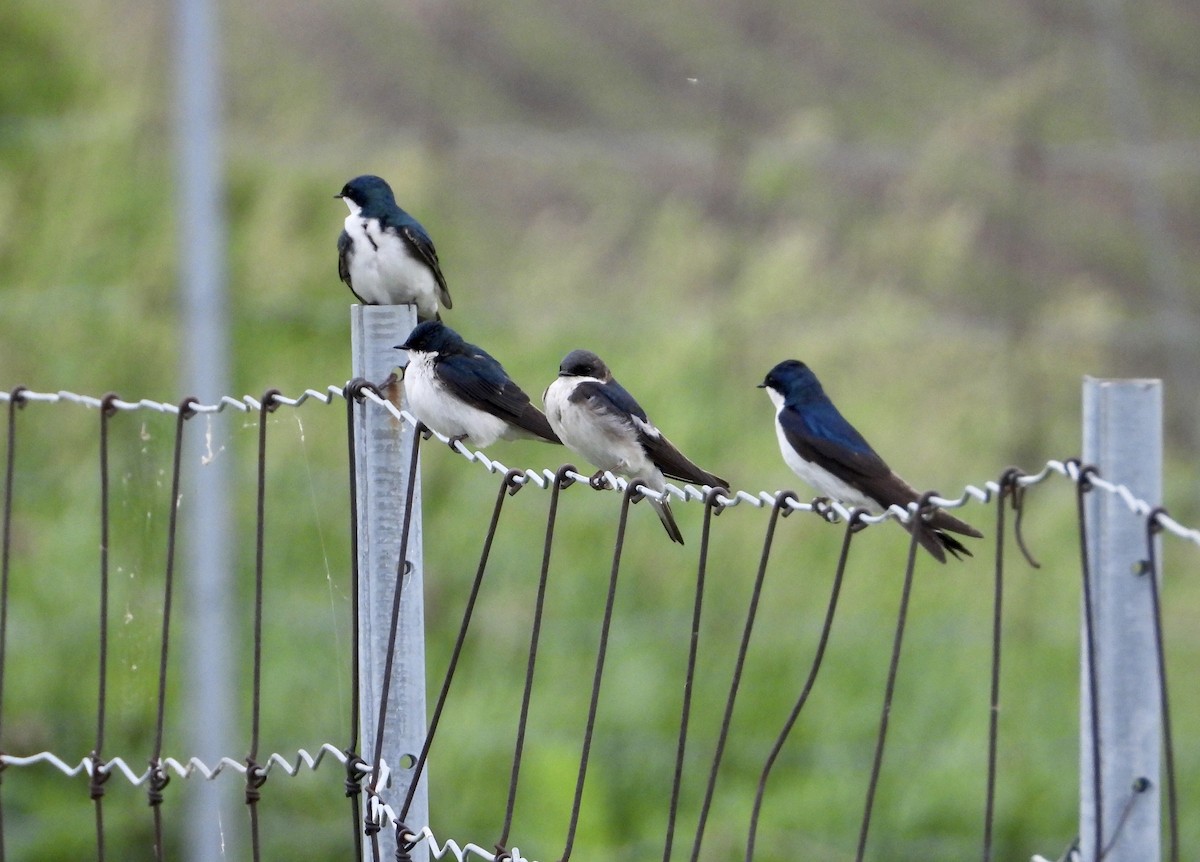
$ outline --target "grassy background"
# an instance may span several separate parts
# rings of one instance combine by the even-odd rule
[[[767,400],[753,387],[776,361],[793,355],[813,365],[840,406],[904,476],[947,492],[1078,452],[1080,376],[1164,376],[1169,410],[1167,504],[1183,521],[1197,522],[1196,340],[1200,18],[1188,3],[1152,0],[1123,22],[1148,128],[1130,143],[1113,120],[1096,9],[1085,3],[956,4],[938,0],[844,4],[715,1],[360,3],[263,3],[222,10],[234,392],[319,388],[349,377],[347,291],[335,280],[334,243],[345,209],[330,196],[355,173],[378,172],[435,236],[456,305],[446,321],[496,354],[531,393],[540,391],[570,348],[596,349],[682,449],[741,488],[773,490],[795,484],[778,457]],[[179,400],[179,355],[167,12],[137,4],[75,0],[63,8],[15,0],[0,10],[0,386]],[[33,405],[20,414],[9,639],[0,743],[6,752],[84,757],[94,744],[97,537],[96,414],[78,407]],[[873,835],[871,859],[958,859],[978,852],[983,802],[991,546],[983,542],[977,560],[941,569],[921,561]],[[287,752],[348,739],[346,499],[342,409],[312,404],[271,417],[263,750]],[[679,507],[688,547],[671,547],[644,506],[634,511],[577,853],[658,854],[665,825],[701,511]],[[1014,565],[1009,584],[996,859],[1055,853],[1075,834],[1078,580],[1071,487],[1057,480],[1031,494],[1026,530],[1043,570]],[[904,534],[890,526],[859,536],[825,669],[768,794],[758,858],[846,859],[857,836],[905,550]],[[547,495],[527,490],[509,502],[475,631],[433,761],[432,825],[439,836],[489,845],[499,833]],[[615,497],[573,488],[565,497],[513,844],[534,859],[561,853],[616,513]],[[841,532],[803,516],[783,522],[706,843],[706,859],[740,854],[757,771],[808,670]],[[172,421],[140,412],[114,419],[113,654],[107,753],[141,763],[150,753]],[[678,849],[686,849],[767,518],[742,506],[717,520]],[[478,552],[496,481],[437,446],[424,456],[429,676],[440,679]],[[87,784],[39,766],[5,774],[6,842],[15,859],[57,859],[93,853]],[[352,847],[338,769],[270,781],[261,803],[268,855],[323,859]],[[1196,580],[1172,575],[1167,594],[1183,809],[1198,796]],[[225,413],[204,429],[237,473],[241,717],[247,732],[255,419]],[[105,806],[111,855],[143,859],[150,828],[143,790],[114,779]],[[1163,232],[1148,237],[1137,217],[1137,169],[1160,198]],[[491,452],[509,464],[557,467],[562,453],[525,443]],[[178,856],[189,782],[174,781],[163,813]],[[189,715],[171,710],[166,750],[186,757]],[[1166,543],[1169,572],[1191,572],[1195,551]],[[231,858],[244,858],[244,823],[222,823]],[[994,510],[971,505],[964,515],[992,535]],[[1200,843],[1200,822],[1186,817],[1185,847]],[[171,704],[182,704],[182,673],[172,670]],[[237,800],[241,782],[227,774],[218,781]]]

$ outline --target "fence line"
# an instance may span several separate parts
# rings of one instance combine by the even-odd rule
[[[279,753],[271,753],[262,769],[265,773],[280,768],[289,776],[297,775],[303,765],[314,772],[327,757],[332,757],[345,765],[349,759],[343,751],[331,743],[323,743],[314,755],[302,748],[290,759]],[[161,759],[162,766],[169,769],[182,778],[190,778],[197,774],[210,781],[225,771],[232,771],[244,776],[252,767],[245,762],[226,757],[220,758],[215,765],[208,765],[200,758],[194,756],[182,761],[169,756]],[[49,764],[70,778],[84,773],[90,777],[98,770],[95,761],[91,756],[82,758],[75,766],[49,751],[23,756],[0,754],[0,763],[4,768]],[[151,767],[137,772],[122,756],[105,759],[98,769],[101,774],[109,775],[122,774],[132,786],[145,785],[155,771]]]
[[[1108,481],[1093,471],[1087,477],[1095,488],[1118,496],[1133,514],[1148,518],[1169,533],[1200,547],[1200,528],[1191,528],[1174,519],[1165,509],[1139,498],[1124,485]],[[472,450],[460,440],[453,445],[454,451],[493,474],[504,474],[517,469],[514,482],[548,490],[554,482],[555,470],[548,468],[511,468],[497,459],[490,458],[481,450]],[[98,410],[103,399],[62,390],[55,392],[34,392],[18,386],[15,390],[0,393],[0,403],[8,403],[16,396],[19,400],[41,403],[71,403]],[[1023,473],[1014,480],[1020,488],[1040,484],[1055,474],[1078,483],[1084,465],[1077,459],[1049,459],[1036,473]],[[931,496],[930,505],[953,510],[971,502],[990,503],[1002,490],[998,480],[987,480],[982,485],[966,484],[958,497]],[[330,384],[322,390],[307,388],[296,398],[280,395],[273,396],[278,406],[299,407],[312,399],[327,405],[345,397],[346,387]],[[228,408],[248,413],[261,410],[261,400],[248,394],[240,397],[226,396],[211,404],[192,403],[191,408],[197,414],[218,414]],[[718,501],[723,508],[745,504],[768,511],[775,503],[775,492],[738,490],[730,496],[720,495]],[[798,497],[785,502],[792,511],[816,512],[832,520],[848,520],[852,512],[835,500],[815,506]],[[647,488],[640,489],[641,494],[659,499],[668,496],[685,503],[705,504],[705,493],[691,485],[680,487],[669,483],[661,494]],[[124,411],[146,410],[174,414],[179,410],[178,404],[145,399],[129,402],[117,398],[110,403],[114,409]],[[363,388],[363,397],[415,428],[419,421],[410,413],[396,406],[376,392]],[[895,506],[878,515],[859,515],[861,523],[874,524],[889,520],[909,523],[915,504],[906,509]],[[623,493],[628,483],[624,478],[605,472],[611,490]],[[568,471],[568,479],[586,484],[592,475]],[[428,428],[423,432],[447,445],[450,439]]]
[[[243,764],[224,757],[211,769],[196,757],[181,762],[170,758],[159,759],[157,752],[149,770],[141,774],[135,772],[120,758],[101,760],[95,752],[74,768],[50,751],[24,758],[0,754],[0,766],[27,766],[36,763],[49,763],[70,776],[85,772],[94,778],[97,773],[110,774],[121,771],[131,783],[154,782],[168,767],[184,778],[199,774],[208,779],[230,769],[246,776],[248,789],[256,779],[260,785],[273,765],[294,777],[303,764],[314,771],[326,756],[332,756],[347,767],[347,796],[352,779],[356,787],[360,779],[369,775],[372,779],[367,789],[367,822],[378,827],[393,826],[408,853],[422,840],[436,857],[449,853],[460,859],[469,852],[488,860],[521,858],[517,850],[505,848],[520,758],[520,744],[513,766],[513,785],[511,789],[504,838],[497,846],[499,854],[493,855],[472,844],[461,846],[452,841],[439,846],[427,825],[411,831],[403,824],[404,811],[399,814],[379,796],[377,789],[388,785],[392,770],[405,765],[389,763],[376,746],[373,769],[362,762],[356,753],[347,749],[341,751],[326,742],[314,757],[301,748],[293,760],[287,760],[282,755],[272,754],[265,765],[256,764],[253,757],[258,745],[257,706],[260,684],[257,655],[260,645],[263,536],[262,536],[265,448],[265,416],[277,407],[298,407],[311,399],[328,405],[340,398],[345,400],[352,413],[352,400],[369,401],[417,431],[428,431],[407,412],[398,408],[371,387],[358,385],[353,381],[345,387],[328,386],[325,390],[307,389],[296,399],[288,398],[270,389],[261,400],[248,395],[238,399],[226,395],[212,405],[200,405],[187,398],[178,404],[168,404],[149,400],[123,401],[112,395],[99,399],[64,391],[53,393],[37,393],[19,387],[8,393],[0,393],[0,400],[9,404],[10,423],[15,408],[31,403],[71,403],[93,409],[120,411],[151,410],[176,416],[176,458],[178,458],[178,434],[189,416],[232,409],[248,413],[252,410],[258,413],[259,430],[258,480],[258,519],[259,528],[256,565],[259,608],[256,618],[255,646],[256,654],[254,691],[255,701],[253,740],[250,757]],[[695,639],[699,626],[700,606],[710,516],[715,512],[744,503],[760,509],[769,508],[773,516],[798,511],[813,512],[830,522],[842,521],[848,525],[839,574],[844,566],[850,539],[858,524],[872,524],[891,519],[905,523],[923,514],[928,506],[955,508],[973,502],[1003,504],[1006,492],[1016,504],[1016,497],[1027,488],[1044,482],[1054,476],[1062,476],[1071,481],[1080,497],[1089,491],[1101,491],[1143,520],[1150,541],[1161,532],[1167,532],[1200,547],[1200,531],[1183,525],[1171,518],[1161,506],[1154,505],[1138,497],[1125,485],[1104,479],[1095,466],[1082,463],[1079,459],[1050,460],[1036,474],[1025,474],[1010,468],[999,480],[983,482],[981,486],[967,485],[959,497],[950,499],[928,493],[907,508],[894,507],[879,515],[869,515],[859,510],[848,510],[839,504],[822,502],[802,503],[790,492],[761,492],[754,494],[744,491],[726,495],[713,491],[701,492],[691,486],[680,488],[670,485],[660,496],[673,496],[684,503],[701,502],[706,506],[705,525],[697,587],[691,661],[694,661]],[[570,827],[563,859],[569,856],[582,797],[592,725],[597,707],[607,634],[614,599],[625,512],[634,493],[656,496],[654,491],[639,487],[635,488],[623,480],[608,473],[609,489],[622,492],[622,517],[616,545],[610,589],[602,632],[592,696]],[[487,471],[504,477],[499,499],[507,492],[514,493],[527,484],[552,491],[552,510],[559,490],[577,482],[587,483],[589,477],[564,466],[556,470],[513,470],[477,451],[473,452],[456,440],[452,448],[470,462],[478,463]],[[916,549],[915,537],[910,539],[904,590],[894,640],[886,694],[859,841],[857,858],[863,859],[875,786],[881,766],[891,698],[899,661],[909,591],[911,586]],[[1163,724],[1169,727],[1165,695],[1165,673],[1162,662],[1161,633],[1159,629],[1159,672],[1163,689]],[[678,783],[688,719],[688,706],[685,700],[676,777]],[[1001,565],[999,543],[997,549],[997,582],[996,635],[998,639]],[[551,513],[543,562],[543,581],[548,564],[553,522]],[[706,809],[720,760],[719,744],[705,801]],[[669,861],[675,802],[674,798],[665,856]],[[703,826],[703,817],[693,847],[693,859],[698,855]],[[407,550],[402,542],[398,574],[404,572]],[[989,757],[994,760],[995,724],[992,720]],[[753,604],[743,640],[743,650],[750,636],[753,611]],[[993,671],[993,711],[997,708],[996,667]],[[531,656],[526,683],[526,699],[531,685],[533,665]],[[811,685],[817,671],[814,665],[797,710]],[[732,699],[737,683],[737,671],[728,703],[726,721],[732,710]],[[747,847],[747,859],[752,858],[754,820],[752,821],[750,842]],[[481,579],[490,540],[490,533],[477,577]],[[989,768],[989,819],[994,775]],[[1020,542],[1020,511],[1018,507],[1014,532]],[[1087,524],[1081,509],[1080,522],[1081,535],[1086,535]],[[780,746],[796,716],[792,714],[780,740]],[[831,606],[822,640],[827,636],[833,613]],[[6,491],[11,488],[12,472],[10,463],[6,478]],[[257,859],[258,845],[256,824],[254,828],[254,852]],[[1085,597],[1087,589],[1087,559],[1084,555]],[[412,456],[415,465],[418,439],[415,435]],[[765,570],[767,554],[765,549],[759,575]],[[6,502],[5,523],[11,512],[11,502]],[[5,548],[7,573],[8,536],[6,529]],[[1125,821],[1122,817],[1115,832],[1120,833]],[[427,743],[432,742],[433,730],[427,730]],[[1174,795],[1174,780],[1169,771],[1168,778]],[[998,531],[997,542],[1003,542],[1003,529]],[[11,430],[8,442],[11,451],[13,436]],[[161,690],[159,738],[161,742]],[[250,808],[253,825],[256,808]],[[248,791],[247,802],[257,801],[257,796],[252,800]],[[427,433],[445,442],[447,438]],[[1099,790],[1097,786],[1096,801],[1099,805]],[[178,493],[173,491],[173,499],[178,500]],[[460,639],[465,635],[465,620]],[[422,762],[428,750],[422,750]],[[990,836],[990,818],[986,835]],[[0,622],[0,639],[4,626]],[[399,606],[399,590],[395,603]],[[0,674],[4,663],[0,658]],[[1151,546],[1151,566],[1154,559]],[[1097,824],[1097,839],[1101,831]],[[689,662],[689,691],[691,666]],[[495,519],[490,532],[495,530]],[[1090,620],[1090,609],[1085,616]]]

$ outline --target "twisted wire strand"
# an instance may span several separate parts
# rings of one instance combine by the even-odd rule
[[[914,517],[926,517],[932,507],[951,509],[975,503],[1004,503],[1005,494],[1016,495],[1025,489],[1061,475],[1073,483],[1079,492],[1103,492],[1122,500],[1131,513],[1145,520],[1148,531],[1168,533],[1200,547],[1200,529],[1187,527],[1170,516],[1165,509],[1137,497],[1126,485],[1110,482],[1077,459],[1050,460],[1036,473],[1002,476],[1000,480],[965,486],[958,498],[928,494],[905,508],[894,506],[877,515],[853,511],[835,502],[827,504],[804,503],[793,497],[784,501],[785,511],[813,511],[832,522],[875,524],[889,519],[908,524]],[[311,400],[328,405],[347,397],[348,388],[329,386],[325,390],[307,389],[294,399],[271,391],[260,400],[248,395],[237,398],[225,395],[212,404],[201,404],[190,398],[176,404],[143,399],[127,402],[111,394],[100,398],[65,391],[38,393],[20,387],[0,394],[0,401],[8,405],[10,428],[8,444],[12,448],[11,420],[14,408],[34,404],[70,404],[107,413],[148,410],[176,416],[178,435],[186,418],[232,410],[246,413],[279,407],[299,407]],[[185,761],[157,757],[161,748],[161,725],[150,770],[135,772],[119,757],[105,762],[98,756],[102,738],[102,724],[96,751],[73,767],[49,751],[26,757],[0,754],[0,768],[48,762],[70,776],[85,771],[93,780],[120,772],[134,784],[163,785],[170,770],[184,777],[200,774],[208,780],[229,769],[248,775],[256,768],[224,757],[211,768],[195,757]],[[512,469],[456,440],[453,450],[490,473],[504,473],[516,488],[528,484],[556,492],[574,482],[590,479],[566,464],[558,470]],[[641,487],[633,489],[645,496],[727,508],[743,504],[768,510],[778,506],[778,494],[668,485],[662,493]],[[262,777],[274,766],[294,776],[304,764],[313,769],[327,756],[333,756],[361,776],[373,775],[376,788],[385,782],[391,767],[380,759],[374,768],[364,763],[352,763],[350,754],[326,743],[314,758],[301,748],[292,762],[275,753],[261,769]],[[463,846],[451,841],[439,846],[427,827],[416,833],[406,833],[414,841],[426,840],[437,858],[449,853],[459,859],[469,853],[488,859],[521,859],[518,850],[499,847],[499,857],[470,844]],[[371,389],[360,389],[356,394],[417,429],[419,421]],[[402,826],[390,807],[376,796],[369,806],[381,818]],[[626,495],[631,487],[625,479],[607,473],[609,488]],[[872,799],[869,793],[858,853],[863,853]],[[5,505],[5,521],[11,513],[10,498]],[[3,647],[3,624],[0,620],[0,652]],[[172,501],[172,515],[178,506],[178,495]],[[1084,549],[1084,579],[1089,573]],[[877,758],[881,759],[883,726]],[[5,479],[11,483],[11,462]],[[1020,508],[1015,528],[1019,531]]]
[[[49,750],[22,756],[0,753],[0,763],[5,767],[22,767],[49,764],[70,778],[84,773],[90,777],[96,772],[108,775],[122,774],[132,786],[146,785],[156,771],[153,767],[138,771],[120,756],[110,758],[98,764],[89,754],[73,765]],[[161,758],[162,770],[173,772],[177,776],[185,779],[198,776],[206,780],[213,780],[227,770],[244,776],[249,768],[244,760],[223,757],[211,765],[194,756],[184,760],[169,757]],[[331,743],[322,743],[315,756],[302,748],[290,759],[279,753],[272,753],[261,767],[264,772],[280,769],[292,778],[304,767],[315,771],[327,757],[332,757],[344,765],[349,759],[345,752]],[[361,765],[358,770],[365,775],[371,772],[369,765]]]
[[[121,775],[133,786],[142,786],[152,779],[154,769],[135,770],[121,757],[113,757],[99,764],[89,755],[72,765],[48,750],[27,756],[0,754],[0,765],[18,767],[49,765],[69,777],[84,775],[91,777],[94,770],[110,775]],[[272,753],[261,767],[265,774],[279,769],[289,777],[295,777],[304,769],[315,771],[327,760],[332,760],[343,766],[354,759],[335,743],[323,743],[314,754],[302,748],[289,758],[281,753]],[[197,777],[207,780],[214,780],[225,771],[245,776],[249,769],[247,763],[226,756],[211,765],[194,756],[185,760],[167,757],[161,759],[161,767],[184,779]],[[448,857],[464,862],[468,856],[478,857],[486,862],[494,862],[502,856],[470,843],[463,845],[451,839],[440,844],[431,829],[426,826],[409,835],[413,842],[425,841],[434,857],[440,859]],[[400,822],[396,811],[376,798],[374,814],[389,826]],[[533,862],[520,854],[516,846],[505,851],[503,858],[516,862]],[[359,762],[356,770],[366,776],[371,773],[370,765]],[[385,760],[381,768],[384,784],[390,772],[390,767]]]
[[[1094,488],[1120,497],[1134,514],[1153,520],[1163,530],[1200,547],[1200,528],[1192,528],[1176,520],[1160,507],[1139,498],[1125,485],[1108,481],[1093,473],[1088,477]],[[988,480],[981,486],[967,484],[957,497],[932,496],[928,499],[931,506],[943,509],[961,508],[974,501],[983,504],[992,502],[1002,489],[998,480]],[[93,409],[101,408],[103,399],[64,390],[53,392],[36,392],[17,386],[18,400],[23,403],[73,404]],[[1018,489],[1040,484],[1057,475],[1078,482],[1078,461],[1050,459],[1039,471],[1020,475],[1015,482]],[[298,397],[275,395],[277,406],[299,407],[312,400],[328,405],[344,399],[346,385],[330,385],[322,389],[305,388]],[[247,413],[261,409],[260,400],[249,394],[237,398],[227,395],[210,404],[192,402],[189,409],[200,415],[220,413],[228,409]],[[722,509],[744,504],[769,511],[775,502],[776,492],[740,490],[717,498]],[[705,504],[707,491],[690,485],[678,486],[668,483],[663,493],[643,488],[641,494],[660,500],[668,496],[683,503]],[[454,451],[493,474],[504,474],[514,469],[479,450],[472,451],[461,441],[455,441]],[[115,399],[110,406],[117,411],[149,410],[169,414],[178,413],[178,405],[149,399],[126,401]],[[362,397],[415,428],[419,422],[411,413],[397,407],[377,392],[364,388],[358,392]],[[547,490],[553,485],[555,473],[551,468],[517,468],[518,482]],[[893,506],[881,514],[863,514],[858,518],[861,524],[874,524],[891,519],[907,524],[915,513],[916,501],[905,508]],[[835,501],[821,508],[835,520],[846,521],[852,511]],[[611,490],[623,493],[627,484],[625,479],[605,472]],[[811,502],[801,502],[798,497],[787,504],[792,511],[816,511]],[[566,476],[578,483],[592,477],[572,470]],[[10,403],[14,392],[0,392],[0,403]],[[449,438],[435,432],[430,433],[443,443],[448,444]]]

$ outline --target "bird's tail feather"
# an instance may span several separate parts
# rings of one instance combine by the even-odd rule
[[[935,532],[938,539],[946,550],[950,552],[956,559],[962,559],[962,554],[972,558],[973,555],[969,549],[950,534],[944,531],[939,530]]]
[[[939,509],[933,514],[928,523],[934,530],[949,531],[975,538],[982,538],[983,534],[979,530],[944,511]]]
[[[658,500],[651,497],[646,497],[657,513],[667,533],[673,542],[683,545],[684,541],[683,537],[675,520],[667,499]]]
[[[963,554],[969,557],[973,555],[967,547],[943,529],[939,529],[927,524],[917,526],[917,540],[938,562],[945,563],[947,550],[957,559],[962,559]],[[904,524],[905,528],[912,533],[913,524]],[[981,535],[976,531],[973,535]]]

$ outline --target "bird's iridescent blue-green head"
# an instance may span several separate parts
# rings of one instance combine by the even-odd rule
[[[395,205],[395,201],[393,191],[387,182],[378,176],[368,174],[356,177],[347,182],[335,197],[351,202],[361,208],[369,208],[376,205]]]
[[[773,390],[786,397],[791,396],[805,390],[821,391],[821,386],[815,375],[804,362],[790,358],[779,363],[770,370],[758,388],[765,388]]]
[[[465,343],[459,334],[441,322],[436,320],[420,322],[410,333],[404,343],[396,345],[396,349],[402,349],[427,353],[449,353],[463,350]]]

